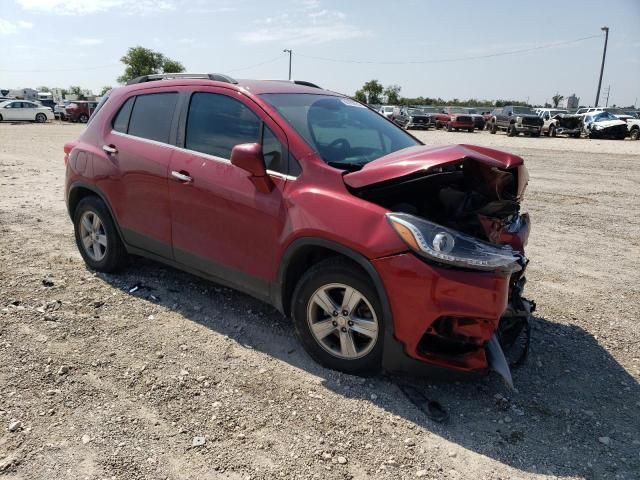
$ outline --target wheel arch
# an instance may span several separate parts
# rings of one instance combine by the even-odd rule
[[[391,320],[391,309],[382,280],[371,262],[362,254],[348,247],[332,241],[313,237],[304,237],[296,240],[290,244],[282,257],[278,277],[271,294],[273,304],[288,317],[291,313],[291,304],[293,292],[300,278],[313,265],[330,257],[342,257],[362,270],[372,282],[380,300],[385,318]]]
[[[103,192],[94,185],[83,182],[75,182],[68,188],[67,201],[67,208],[69,216],[73,220],[75,210],[82,199],[91,196],[96,196],[101,199],[106,206],[112,219],[121,241],[126,245],[116,217],[110,203],[107,199]]]

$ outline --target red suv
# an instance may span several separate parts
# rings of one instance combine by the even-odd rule
[[[91,115],[95,110],[99,102],[89,101],[74,101],[65,107],[65,119],[69,120],[73,122],[87,123]]]
[[[520,213],[520,200],[528,180],[522,158],[494,150],[466,145],[428,147],[381,115],[354,100],[306,82],[237,80],[218,74],[199,75],[173,74],[141,77],[111,92],[101,103],[78,140],[65,145],[66,199],[80,252],[89,268],[110,273],[123,265],[128,254],[148,257],[243,291],[273,305],[290,318],[306,351],[323,365],[349,373],[369,374],[383,368],[394,371],[414,368],[477,374],[492,368],[509,378],[508,362],[522,359],[528,346],[531,303],[521,297],[527,261],[523,249],[529,233],[529,216]]]
[[[440,114],[436,115],[435,120],[437,129],[444,127],[450,132],[454,130],[466,130],[472,133],[475,129],[475,124],[472,115],[468,113],[466,108],[460,107],[445,107]]]

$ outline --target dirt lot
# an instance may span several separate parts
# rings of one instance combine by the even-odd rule
[[[271,308],[242,294],[147,261],[138,260],[122,275],[98,275],[86,270],[76,247],[63,200],[62,144],[78,135],[80,125],[0,125],[0,475],[10,479],[234,479],[308,478],[329,479],[427,478],[440,479],[585,478],[640,479],[640,270],[640,142],[508,137],[503,134],[426,132],[416,134],[428,143],[475,143],[505,149],[525,157],[532,177],[524,206],[531,212],[534,225],[528,252],[531,260],[527,295],[539,303],[529,361],[513,373],[517,391],[512,392],[494,375],[467,384],[431,384],[425,379],[410,381],[450,411],[448,423],[434,423],[400,392],[397,379],[384,376],[365,380],[322,369],[307,357],[293,337],[290,323]],[[194,437],[204,437],[204,445],[194,446]]]

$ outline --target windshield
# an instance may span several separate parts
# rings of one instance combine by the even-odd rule
[[[411,108],[408,110],[409,115],[423,115],[424,113],[421,109]]]
[[[477,110],[474,108],[467,108],[466,111],[466,113],[473,114],[477,114]]]
[[[601,112],[599,113],[594,115],[593,117],[594,121],[602,121],[613,120],[617,120],[617,117],[616,117],[612,114],[608,112]]]
[[[514,108],[513,106],[513,113],[516,114],[521,114],[536,115],[536,114],[531,108],[527,107],[519,107],[515,106]]]
[[[359,103],[347,98],[326,95],[304,94],[262,94],[262,98],[276,109],[281,115],[330,166],[353,171],[376,159],[402,149],[420,144],[418,141],[390,122]]]
[[[448,113],[467,113],[467,112],[464,108],[460,107],[451,107],[449,108],[448,109]]]
[[[394,108],[395,107],[389,106],[385,106],[387,107],[383,107],[383,110],[386,112],[393,112]]]
[[[426,113],[436,113],[440,111],[435,107],[422,107],[422,110]]]

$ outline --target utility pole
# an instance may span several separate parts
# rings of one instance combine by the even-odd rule
[[[291,80],[291,75],[292,57],[292,50],[290,49],[284,49],[283,52],[289,54],[289,70],[288,79]]]
[[[600,29],[605,32],[605,40],[603,54],[600,74],[597,92],[594,106],[598,108],[598,105],[600,94],[602,80],[605,63],[606,54],[607,46],[608,41],[609,27],[605,26]]]

